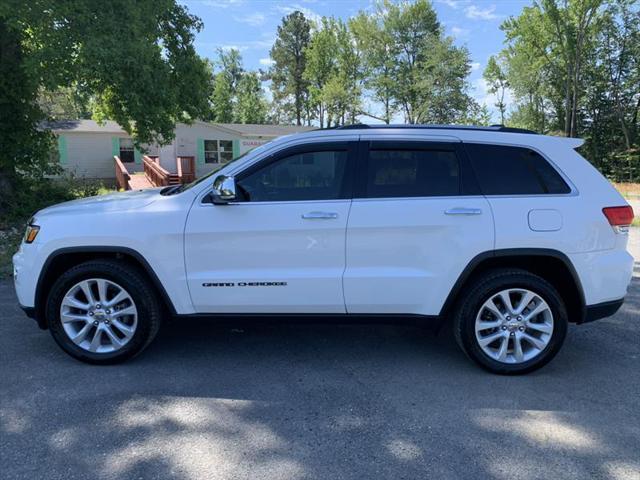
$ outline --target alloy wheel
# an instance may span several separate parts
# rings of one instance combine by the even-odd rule
[[[545,300],[541,296],[530,290],[519,288],[512,288],[499,291],[486,300],[478,311],[475,322],[475,334],[478,344],[484,353],[494,360],[509,364],[517,364],[529,361],[539,355],[547,346],[552,338],[554,327],[554,321],[551,309]]]
[[[133,338],[138,322],[138,316],[137,309],[132,297],[123,287],[112,281],[100,278],[91,278],[79,282],[70,288],[63,297],[60,308],[60,318],[65,333],[73,343],[84,350],[94,353],[110,353],[120,350]]]

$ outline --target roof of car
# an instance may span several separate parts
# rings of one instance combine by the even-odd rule
[[[353,124],[335,127],[325,130],[329,130],[374,129],[409,129],[432,130],[462,130],[498,132],[511,133],[538,134],[537,132],[531,130],[500,125],[483,126],[463,125],[429,124],[376,124],[372,125],[368,124]]]

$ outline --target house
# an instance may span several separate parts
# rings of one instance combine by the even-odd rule
[[[176,124],[174,140],[168,145],[163,146],[151,145],[145,148],[144,153],[136,149],[130,136],[116,122],[108,121],[100,124],[92,120],[69,120],[47,123],[45,128],[51,129],[57,138],[60,164],[66,171],[71,172],[80,177],[112,181],[117,177],[114,157],[118,157],[129,174],[145,172],[144,157],[151,159],[165,171],[175,175],[178,169],[177,163],[179,158],[189,158],[193,160],[196,177],[200,176],[255,147],[281,136],[312,129],[312,127],[271,125],[239,124],[220,124],[197,121],[190,125]]]

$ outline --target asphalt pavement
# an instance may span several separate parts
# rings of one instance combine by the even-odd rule
[[[640,479],[640,262],[625,304],[614,317],[570,329],[564,348],[552,363],[538,372],[520,377],[502,377],[483,372],[463,356],[449,335],[409,326],[262,325],[235,329],[197,321],[167,324],[155,342],[142,355],[126,364],[108,367],[85,366],[62,353],[47,332],[43,332],[19,310],[10,281],[0,281],[0,477],[4,479],[382,479],[498,479],[587,478]],[[636,229],[632,247],[640,251]]]

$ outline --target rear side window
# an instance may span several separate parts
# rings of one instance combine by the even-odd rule
[[[521,147],[480,144],[464,144],[479,182],[483,194],[488,195],[546,194],[565,194],[570,192],[570,188],[555,169],[539,154],[533,150]]]
[[[397,149],[373,149],[369,151],[367,166],[366,198],[412,197],[441,196],[457,195],[460,193],[460,173],[458,161],[453,151]]]

